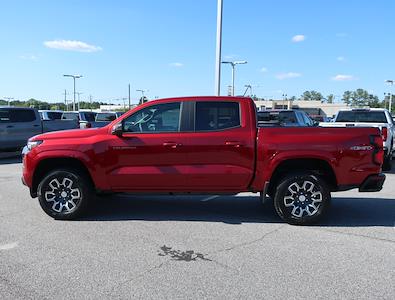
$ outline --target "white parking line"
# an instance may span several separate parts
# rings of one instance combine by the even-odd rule
[[[214,199],[220,196],[210,196],[201,200],[199,201],[203,202],[206,202]]]
[[[3,245],[0,245],[0,250],[10,250],[18,246],[18,243],[16,242],[12,243],[6,244]]]

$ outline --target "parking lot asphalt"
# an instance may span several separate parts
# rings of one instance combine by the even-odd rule
[[[152,299],[288,299],[395,299],[395,172],[389,172],[383,190],[377,193],[359,193],[355,190],[333,194],[331,211],[320,225],[312,226],[293,226],[283,223],[272,210],[264,210],[255,194],[246,193],[235,196],[144,196],[118,195],[99,200],[87,216],[77,221],[54,221],[43,213],[36,199],[31,199],[27,188],[20,183],[21,165],[19,157],[0,159],[0,299],[34,299],[129,298]]]

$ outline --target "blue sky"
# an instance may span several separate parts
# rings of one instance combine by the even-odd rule
[[[216,32],[216,0],[187,0],[101,1],[97,0],[17,1],[1,1],[0,36],[0,98],[7,96],[24,100],[31,97],[48,101],[62,101],[64,89],[68,90],[72,99],[72,80],[61,75],[66,74],[81,74],[85,77],[77,81],[77,90],[83,93],[80,100],[86,100],[90,93],[96,101],[127,97],[127,83],[132,85],[132,98],[136,100],[139,94],[135,89],[148,89],[149,98],[191,95],[210,95],[214,93],[215,48]],[[260,96],[280,98],[284,92],[289,96],[298,96],[306,90],[314,89],[326,95],[333,93],[338,101],[344,91],[349,89],[364,88],[382,98],[389,89],[384,83],[384,79],[395,79],[395,46],[394,23],[395,1],[320,0],[301,0],[297,1],[285,0],[224,0],[223,31],[223,60],[247,60],[249,64],[238,66],[236,77],[236,94],[243,94],[246,83],[255,86],[254,93]],[[229,65],[224,65],[222,69],[222,94],[226,95],[231,73]]]

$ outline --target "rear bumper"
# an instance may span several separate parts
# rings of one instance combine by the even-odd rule
[[[359,192],[374,192],[379,191],[381,190],[386,177],[385,176],[384,174],[380,173],[381,174],[376,174],[368,176],[364,181],[359,187]]]

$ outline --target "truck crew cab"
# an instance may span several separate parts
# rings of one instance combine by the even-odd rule
[[[25,148],[23,162],[23,181],[29,188],[32,197],[37,197],[42,208],[49,216],[58,219],[73,219],[82,215],[96,193],[117,192],[144,193],[190,193],[235,194],[248,191],[261,193],[262,200],[268,195],[273,200],[276,211],[284,221],[294,224],[307,224],[318,221],[328,209],[331,198],[330,192],[358,188],[360,192],[381,190],[385,177],[381,172],[383,160],[383,141],[378,128],[263,127],[257,128],[256,108],[252,99],[240,97],[184,97],[165,99],[147,102],[126,113],[105,127],[44,134],[33,137]]]

